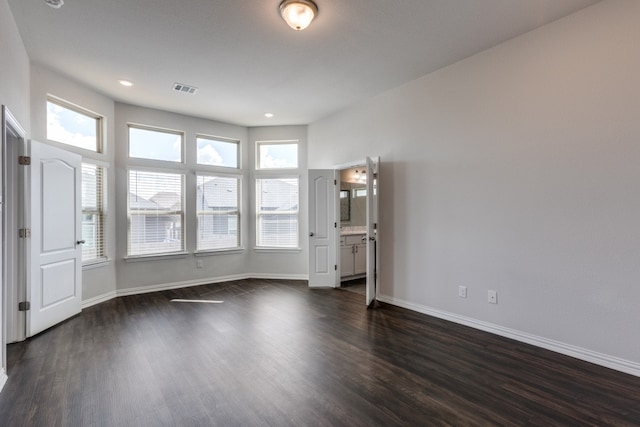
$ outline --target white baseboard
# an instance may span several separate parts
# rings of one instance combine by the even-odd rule
[[[84,309],[112,299],[116,297],[117,295],[116,291],[110,291],[110,292],[82,301],[82,303],[81,308]]]
[[[0,392],[1,392],[8,378],[4,369],[5,368],[0,368]]]
[[[120,289],[116,290],[116,296],[125,296],[142,294],[181,288],[204,285],[214,283],[226,282],[251,278],[251,275],[241,274],[239,275],[233,275],[210,278],[185,281],[143,286],[132,288]]]
[[[308,275],[304,274],[303,275],[297,274],[281,274],[257,273],[249,274],[247,278],[262,279],[285,280],[308,280]]]
[[[255,274],[245,274],[224,276],[212,278],[193,280],[160,284],[141,286],[133,288],[121,289],[109,292],[89,299],[82,302],[82,309],[122,296],[136,295],[161,291],[202,285],[254,278],[255,279],[293,280],[308,280],[307,275],[293,275],[271,274],[253,273]]]
[[[486,322],[417,304],[384,295],[380,295],[377,300],[435,317],[453,322],[529,344],[592,363],[636,376],[640,378],[640,364],[635,362],[604,354],[572,345],[523,332]]]

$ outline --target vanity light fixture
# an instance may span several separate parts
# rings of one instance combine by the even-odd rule
[[[280,10],[280,14],[288,25],[295,30],[300,31],[308,27],[309,25],[318,14],[318,7],[312,0],[283,0],[280,4],[279,8]]]

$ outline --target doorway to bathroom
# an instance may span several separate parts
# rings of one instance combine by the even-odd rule
[[[362,285],[364,279],[365,303],[369,306],[375,300],[378,282],[379,250],[378,204],[379,158],[372,159],[367,156],[366,160],[337,166],[331,170],[309,170],[309,286],[329,286],[338,288]]]

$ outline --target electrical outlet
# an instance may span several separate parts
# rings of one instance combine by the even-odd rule
[[[203,268],[203,260],[196,260],[196,268]]]
[[[488,302],[492,304],[497,304],[497,292],[498,291],[490,290],[488,292]]]
[[[467,287],[463,286],[459,286],[458,293],[459,297],[463,298],[467,298]]]

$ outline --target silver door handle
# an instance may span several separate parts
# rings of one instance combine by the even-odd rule
[[[77,245],[85,244],[86,243],[85,240],[79,240],[75,243],[77,243]]]
[[[311,231],[309,234],[310,237],[313,237],[314,235],[313,231],[312,233]]]

